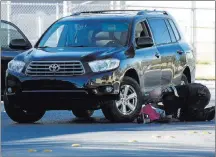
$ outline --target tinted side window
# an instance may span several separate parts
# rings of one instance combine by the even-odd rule
[[[165,20],[167,27],[168,28],[171,39],[172,42],[176,42],[176,39],[173,31],[171,27],[169,22],[166,20]]]
[[[145,37],[149,36],[149,33],[147,29],[146,23],[144,20],[143,22],[139,22],[136,26],[135,31],[135,38],[141,37]]]
[[[170,43],[171,41],[169,33],[166,25],[164,20],[162,19],[149,19],[149,24],[151,28],[155,41],[156,44],[163,44]]]
[[[178,31],[173,21],[169,19],[169,22],[174,32],[175,36],[178,42],[179,39],[180,41],[180,36]]]
[[[137,41],[139,37],[149,37],[149,33],[147,29],[147,27],[145,21],[141,22],[140,22],[136,24],[135,31],[135,46],[137,42]]]
[[[139,38],[141,35],[142,30],[143,32],[143,28],[141,23],[139,23],[136,25],[135,32],[135,38]]]
[[[0,44],[2,49],[5,50],[10,49],[9,45],[12,40],[17,39],[24,39],[24,37],[20,34],[16,28],[9,24],[2,22],[1,21],[0,35],[1,33],[0,38]]]

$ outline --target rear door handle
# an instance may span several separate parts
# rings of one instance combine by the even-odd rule
[[[156,51],[155,55],[158,59],[160,56],[161,55],[157,52]]]
[[[183,51],[179,50],[177,50],[177,53],[181,55],[184,53]]]

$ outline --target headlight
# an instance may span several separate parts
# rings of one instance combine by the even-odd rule
[[[21,72],[23,69],[25,65],[25,63],[21,61],[20,61],[13,60],[9,62],[8,65],[8,69],[15,72],[21,73]]]
[[[89,62],[89,66],[90,66],[93,72],[98,72],[110,70],[114,69],[118,67],[120,62],[118,59],[103,59],[105,60],[100,60]]]

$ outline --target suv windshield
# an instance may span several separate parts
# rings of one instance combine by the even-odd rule
[[[38,45],[38,47],[117,47],[126,46],[128,37],[128,31],[129,25],[128,21],[111,21],[103,20],[99,19],[101,20],[88,20],[66,21],[55,23],[45,34],[40,41]]]

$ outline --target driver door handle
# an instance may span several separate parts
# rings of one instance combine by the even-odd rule
[[[183,51],[179,50],[177,50],[177,53],[181,55],[184,53]]]
[[[156,51],[155,55],[158,59],[160,56],[161,55],[157,52]]]

